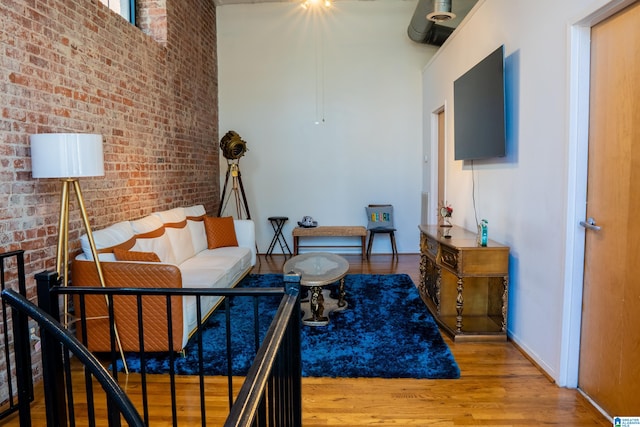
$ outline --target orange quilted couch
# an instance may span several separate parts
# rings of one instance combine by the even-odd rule
[[[251,269],[256,261],[254,223],[249,220],[232,220],[236,239],[227,246],[209,248],[204,222],[206,217],[203,205],[186,208],[178,208],[153,214],[142,219],[118,223],[93,233],[106,287],[131,288],[215,288],[234,287]],[[142,306],[143,331],[140,335],[136,297],[132,296],[114,297],[113,307],[115,323],[123,351],[139,351],[141,334],[145,351],[179,351],[184,347],[197,326],[196,299],[192,296],[171,297],[171,313],[167,312],[165,297],[144,296]],[[78,296],[73,297],[76,318],[86,317],[86,329],[80,321],[76,321],[76,335],[83,342],[86,335],[86,346],[93,352],[106,352],[112,349],[108,306],[104,296],[86,295],[83,306]],[[83,251],[72,263],[72,286],[101,286],[87,237],[81,236]],[[207,296],[201,298],[201,323],[215,308],[222,298]]]

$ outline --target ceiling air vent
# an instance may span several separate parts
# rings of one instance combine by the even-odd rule
[[[451,12],[451,0],[434,0],[433,5],[433,11],[426,15],[426,19],[438,23],[450,20],[457,16]]]

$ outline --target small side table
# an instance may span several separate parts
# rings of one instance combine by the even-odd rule
[[[269,257],[272,254],[277,241],[282,251],[286,256],[285,247],[288,255],[293,255],[283,235],[282,230],[285,223],[288,219],[288,217],[280,216],[274,216],[268,218],[274,231],[274,235],[266,253]]]
[[[301,276],[300,285],[309,288],[309,313],[303,317],[302,323],[309,326],[326,326],[329,322],[329,313],[345,310],[348,304],[345,298],[345,287],[344,278],[349,269],[349,263],[345,258],[333,253],[310,252],[292,257],[283,266],[283,273],[295,272]],[[322,287],[339,282],[338,299],[329,298],[330,294],[326,289],[327,297],[325,301]]]

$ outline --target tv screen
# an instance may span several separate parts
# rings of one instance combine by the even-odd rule
[[[501,46],[460,77],[454,81],[454,160],[469,160],[502,157],[506,156],[505,115],[504,56],[504,46]]]

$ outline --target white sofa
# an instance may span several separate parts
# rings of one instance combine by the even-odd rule
[[[206,213],[202,205],[183,208],[177,208],[153,214],[138,220],[120,222],[92,233],[107,287],[138,287],[227,288],[235,286],[255,266],[256,258],[255,229],[252,220],[233,220],[238,246],[219,247],[214,249],[208,249],[204,220]],[[166,303],[155,297],[156,301],[144,305],[144,351],[169,351]],[[109,324],[105,317],[108,312],[104,297],[90,296],[86,300],[88,348],[93,351],[110,351]],[[171,349],[177,351],[183,349],[197,325],[196,299],[193,295],[172,299],[173,344]],[[115,321],[124,351],[139,351],[137,308],[134,297],[117,297],[114,302]],[[87,235],[83,235],[81,239],[82,251],[72,263],[72,286],[100,286]],[[156,254],[160,262],[118,260],[114,252],[118,253],[118,249],[131,253]],[[222,298],[210,296],[201,298],[201,312],[203,321],[211,312]],[[80,312],[79,299],[75,298],[76,311]],[[83,328],[78,324],[77,333],[80,338]]]

